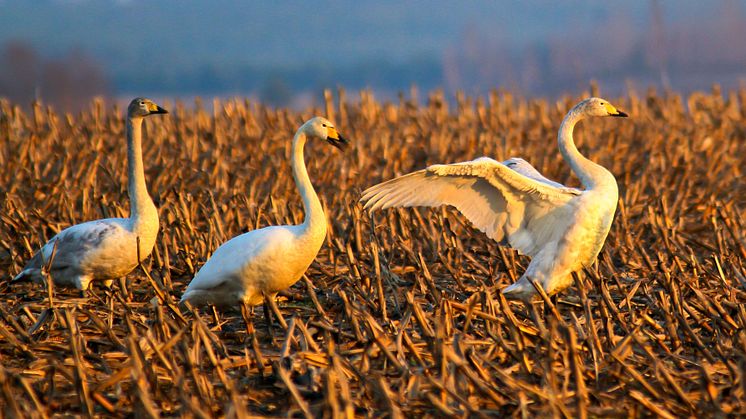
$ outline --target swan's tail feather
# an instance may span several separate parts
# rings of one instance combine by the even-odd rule
[[[30,281],[43,282],[44,280],[41,269],[44,262],[42,254],[42,251],[38,251],[28,261],[21,272],[16,275],[11,281],[11,283],[18,282]]]
[[[519,280],[509,286],[505,288],[501,291],[506,298],[513,299],[518,299],[526,301],[530,301],[534,296],[536,292],[535,288],[530,284],[526,278],[520,278]]]
[[[187,301],[193,307],[199,307],[212,304],[213,305],[220,306],[221,301],[215,301],[215,296],[210,293],[203,290],[187,290],[182,296],[179,302],[180,307],[184,307]]]
[[[13,283],[19,282],[30,281],[38,282],[43,280],[43,276],[41,272],[41,269],[37,268],[26,268],[14,277],[11,281]]]

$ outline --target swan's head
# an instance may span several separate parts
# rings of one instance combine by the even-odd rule
[[[617,109],[608,101],[604,99],[595,97],[591,97],[579,103],[576,107],[578,111],[588,116],[593,116],[604,117],[608,116],[615,117],[627,117],[627,114]]]
[[[146,98],[139,97],[132,100],[128,107],[128,117],[139,117],[141,118],[153,114],[164,114],[168,113],[167,111],[150,100]]]
[[[333,124],[325,118],[321,117],[314,117],[302,125],[301,131],[308,136],[318,138],[326,141],[330,144],[342,150],[348,145],[349,141],[339,134]]]

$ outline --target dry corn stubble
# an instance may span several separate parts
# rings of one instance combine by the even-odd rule
[[[455,107],[435,91],[424,106],[404,97],[397,103],[378,103],[368,91],[351,103],[342,91],[336,104],[330,91],[324,109],[276,110],[242,100],[214,101],[212,111],[164,102],[170,117],[147,120],[144,147],[148,186],[160,210],[161,232],[153,255],[126,279],[128,294],[77,299],[73,290],[55,289],[54,297],[38,284],[8,285],[8,281],[45,239],[74,222],[128,214],[123,112],[95,102],[81,115],[60,115],[38,103],[27,113],[16,105],[0,101],[0,405],[9,416],[48,417],[60,411],[86,415],[172,415],[245,417],[249,415],[364,416],[387,411],[391,416],[484,414],[589,416],[746,414],[746,235],[745,230],[746,90],[724,93],[717,90],[687,96],[632,93],[612,101],[633,117],[625,121],[584,121],[575,131],[581,152],[612,170],[620,184],[620,201],[613,227],[597,265],[559,299],[558,314],[508,302],[493,292],[521,275],[528,259],[495,244],[450,209],[392,210],[367,216],[356,203],[363,188],[432,163],[453,162],[486,155],[501,159],[521,155],[552,179],[578,185],[556,148],[556,131],[564,114],[580,97],[536,101],[497,91],[477,100],[459,94]],[[273,224],[299,223],[304,216],[287,161],[292,134],[304,118],[326,113],[355,144],[345,155],[319,142],[307,146],[308,169],[326,209],[330,227],[327,242],[304,278],[291,288],[281,305],[289,329],[275,329],[276,342],[268,342],[260,309],[256,317],[257,341],[247,337],[239,312],[215,315],[208,310],[177,316],[174,304],[194,273],[223,241],[244,231]]]

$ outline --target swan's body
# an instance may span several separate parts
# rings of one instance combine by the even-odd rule
[[[181,300],[196,305],[210,304],[221,307],[237,306],[242,303],[252,306],[261,304],[265,297],[272,298],[280,291],[288,288],[300,278],[314,260],[326,237],[327,221],[322,207],[307,174],[303,154],[304,146],[308,137],[321,138],[340,148],[347,142],[326,119],[318,117],[308,121],[297,131],[293,140],[291,165],[295,182],[302,198],[305,212],[305,220],[301,225],[272,226],[248,232],[232,239],[220,246],[190,282]]]
[[[608,170],[582,156],[574,145],[572,134],[575,124],[587,116],[627,116],[602,99],[590,98],[579,103],[567,115],[561,125],[558,138],[560,152],[579,178],[585,189],[581,191],[547,179],[523,159],[513,158],[501,163],[486,157],[467,162],[433,166],[371,187],[363,193],[362,200],[367,201],[365,207],[371,210],[399,207],[452,205],[471,221],[473,225],[501,244],[507,244],[533,259],[520,279],[502,291],[507,297],[531,300],[537,293],[529,278],[538,282],[549,295],[556,294],[572,284],[572,273],[591,265],[600,251],[611,226],[618,199],[618,190],[615,178]]]
[[[127,120],[127,134],[129,193],[131,209],[130,218],[116,218],[97,220],[74,225],[60,232],[47,242],[29,261],[21,272],[15,277],[13,281],[28,279],[36,281],[43,281],[42,269],[54,254],[49,272],[56,285],[73,286],[83,291],[87,290],[92,281],[105,281],[108,286],[113,279],[126,275],[138,265],[138,255],[137,242],[139,237],[139,256],[142,260],[150,254],[155,243],[159,225],[158,212],[147,191],[144,176],[142,157],[142,120],[146,115],[168,113],[148,99],[137,98],[129,104]]]

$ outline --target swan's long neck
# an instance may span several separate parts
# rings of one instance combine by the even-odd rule
[[[307,137],[300,129],[294,137],[292,147],[292,158],[291,163],[294,179],[297,187],[302,198],[305,212],[303,227],[305,233],[314,233],[325,234],[326,230],[326,219],[321,204],[309,178],[304,160],[304,147]]]
[[[157,210],[151,198],[148,193],[145,180],[142,156],[142,126],[143,118],[127,118],[127,125],[128,174],[128,189],[130,200],[130,219],[132,219],[136,229],[145,221],[152,223],[153,216],[154,214],[157,225]]]
[[[596,189],[608,185],[613,185],[616,189],[616,182],[612,174],[603,167],[588,159],[580,153],[574,143],[573,135],[574,125],[585,117],[578,109],[573,109],[567,114],[560,127],[558,138],[559,148],[560,152],[564,158],[570,165],[575,174],[577,175],[585,189]]]

